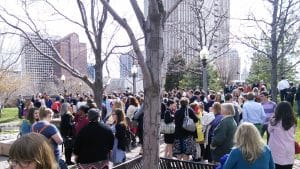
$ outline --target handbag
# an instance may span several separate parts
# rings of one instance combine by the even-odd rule
[[[161,119],[160,126],[160,133],[163,134],[171,134],[175,133],[175,123],[173,122],[167,123],[166,124],[164,119]]]
[[[164,120],[165,119],[161,119],[160,126],[160,133],[163,134],[171,134],[175,133],[175,123],[173,122],[166,124]]]
[[[183,129],[184,129],[190,132],[195,132],[196,128],[196,126],[193,120],[193,119],[190,118],[188,113],[188,109],[186,107],[185,116],[183,120],[183,126],[182,124]]]
[[[300,154],[300,146],[298,142],[296,140],[295,142],[295,154]]]

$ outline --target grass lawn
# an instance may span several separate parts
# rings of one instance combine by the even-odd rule
[[[15,108],[4,108],[2,111],[0,119],[0,123],[6,123],[16,121],[20,121],[18,117],[18,110],[15,106]]]

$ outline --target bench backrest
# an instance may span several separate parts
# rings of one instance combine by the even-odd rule
[[[201,162],[183,161],[174,159],[162,158],[161,156],[160,161],[159,168],[162,169],[195,169],[214,169],[216,166],[217,165],[209,164]]]
[[[123,163],[113,167],[113,169],[142,169],[142,156],[138,156],[134,158]]]
[[[159,168],[162,169],[213,169],[217,166],[216,165],[199,162],[186,161],[182,161],[174,159],[162,158],[161,156],[159,163]],[[113,167],[113,169],[142,169],[142,156],[137,156],[139,157],[134,158],[123,163],[119,165]]]

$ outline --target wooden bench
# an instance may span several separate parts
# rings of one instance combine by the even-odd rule
[[[178,160],[174,159],[162,158],[161,156],[159,163],[159,168],[162,169],[212,169],[216,168],[216,165],[212,164],[209,164],[201,162],[183,161]],[[113,169],[142,169],[142,156],[139,156],[131,160],[125,162],[119,165],[113,167]]]

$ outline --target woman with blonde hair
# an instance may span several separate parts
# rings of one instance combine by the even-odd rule
[[[270,149],[269,148],[265,143],[261,136],[259,131],[258,130],[252,123],[245,122],[241,124],[240,124],[235,134],[234,140],[235,144],[235,148],[232,149],[228,158],[223,167],[223,169],[245,169],[249,168],[266,169],[274,169],[275,167],[271,153]]]
[[[12,145],[9,151],[9,157],[8,162],[10,166],[10,169],[24,168],[33,169],[57,169],[58,167],[54,154],[52,150],[51,146],[48,141],[43,135],[36,133],[30,133],[16,140]]]

